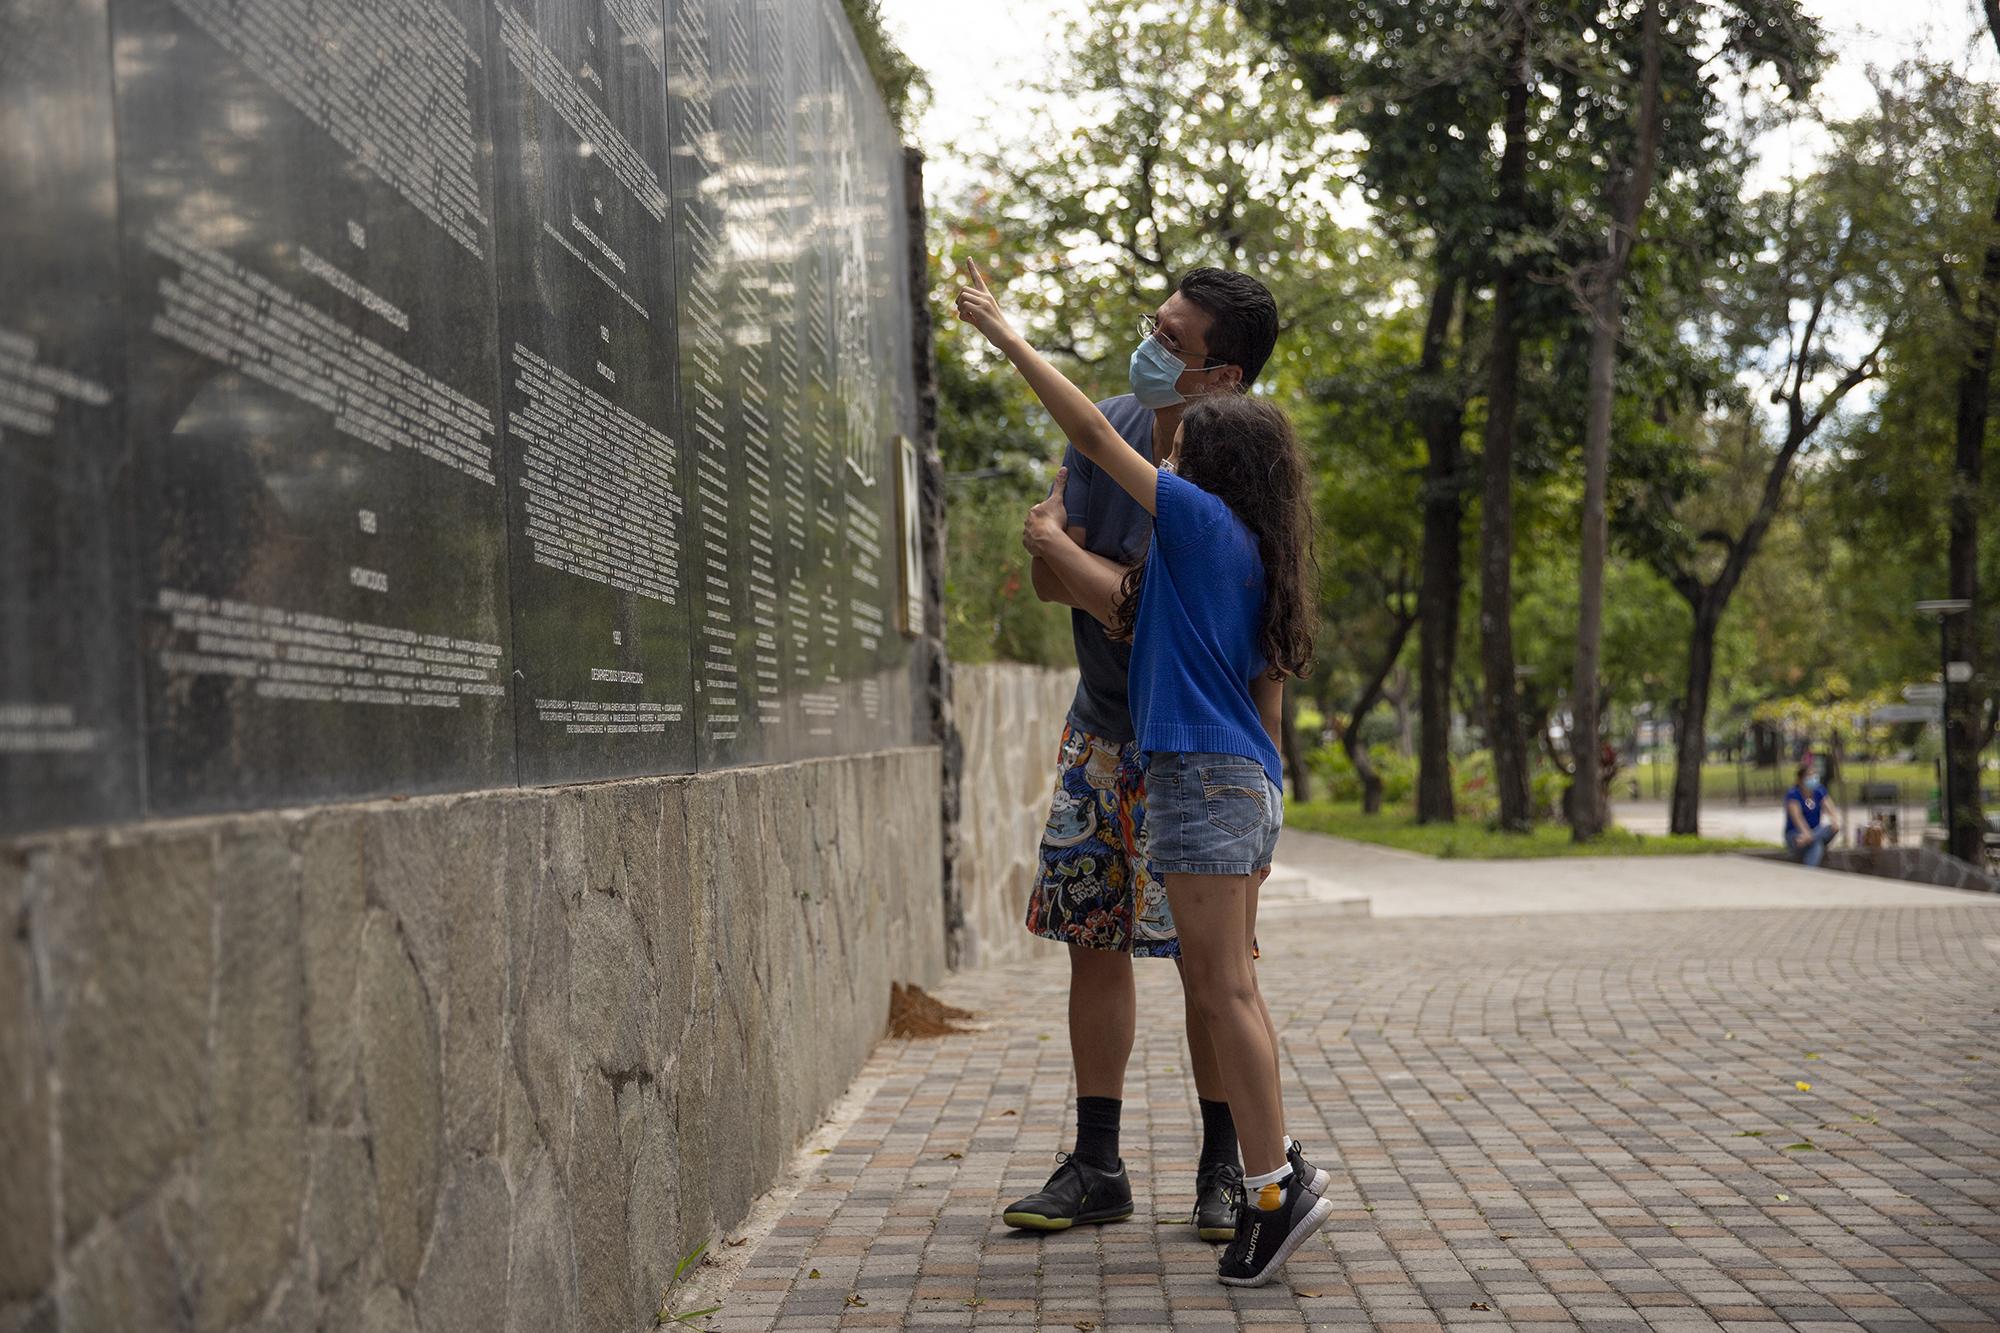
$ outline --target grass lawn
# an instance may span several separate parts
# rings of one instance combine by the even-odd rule
[[[1752,841],[1681,836],[1647,836],[1616,827],[1591,844],[1573,844],[1567,825],[1539,824],[1527,835],[1504,834],[1477,822],[1417,825],[1409,808],[1390,808],[1375,816],[1363,815],[1356,804],[1321,801],[1302,803],[1287,801],[1286,821],[1291,827],[1443,858],[1516,859],[1575,856],[1677,855],[1771,849],[1768,845]]]

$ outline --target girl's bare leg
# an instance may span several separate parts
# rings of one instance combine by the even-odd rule
[[[1185,970],[1177,958],[1176,964],[1181,973],[1191,1070],[1198,1097],[1212,1101],[1227,1101],[1226,1087],[1205,1022],[1187,981]]]
[[[1280,1071],[1277,1061],[1278,1041],[1276,1029],[1266,1002],[1262,994],[1253,957],[1252,980],[1256,988],[1256,1003],[1267,1034],[1273,1057],[1271,1076],[1274,1086],[1282,1087]],[[1251,875],[1248,891],[1245,896],[1247,939],[1255,946],[1259,896],[1262,885],[1269,875],[1269,866]]]
[[[1257,1177],[1284,1167],[1283,1123],[1272,1030],[1257,989],[1246,905],[1254,877],[1169,874],[1165,876],[1166,890],[1181,941],[1183,974],[1190,1000],[1199,1011],[1213,1049],[1236,1128],[1246,1173]]]

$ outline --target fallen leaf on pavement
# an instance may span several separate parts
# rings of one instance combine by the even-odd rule
[[[1812,1090],[1812,1083],[1802,1080],[1797,1080],[1794,1085],[1797,1090],[1804,1092],[1808,1092]]]

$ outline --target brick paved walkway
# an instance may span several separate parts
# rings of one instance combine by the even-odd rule
[[[984,1030],[960,1038],[883,1044],[864,1076],[876,1089],[705,1326],[717,1330],[912,1328],[1167,1330],[1425,1329],[1473,1324],[1521,1329],[2000,1328],[2000,910],[1977,899],[1936,906],[1368,920],[1299,907],[1267,922],[1263,981],[1283,1034],[1292,1132],[1335,1171],[1335,1220],[1268,1288],[1234,1292],[1213,1282],[1213,1251],[1186,1227],[1197,1135],[1171,968],[1141,964],[1141,1037],[1125,1099],[1125,1141],[1139,1208],[1131,1223],[1044,1237],[1011,1232],[997,1221],[1001,1204],[1038,1186],[1070,1134],[1061,958],[958,978],[943,994],[985,1016]]]

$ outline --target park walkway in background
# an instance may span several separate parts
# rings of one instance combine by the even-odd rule
[[[1141,967],[1141,1038],[1127,1090],[1125,1142],[1139,1208],[1130,1223],[1047,1236],[1012,1233],[997,1221],[1002,1203],[1039,1186],[1071,1131],[1061,957],[961,976],[943,996],[982,1015],[977,1031],[944,1039],[884,1042],[863,1074],[860,1112],[808,1162],[801,1190],[768,1233],[751,1238],[746,1266],[704,1328],[735,1331],[854,1328],[1164,1330],[1432,1329],[1470,1324],[1519,1329],[1996,1328],[2000,1312],[2000,901],[1728,857],[1505,863],[1441,862],[1300,834],[1281,850],[1293,885],[1266,913],[1264,985],[1284,1038],[1291,1129],[1316,1156],[1337,1157],[1335,1219],[1271,1287],[1241,1292],[1213,1282],[1214,1252],[1185,1225],[1199,1134],[1184,1060],[1180,998],[1168,966]],[[1374,919],[1325,900],[1372,885]]]

